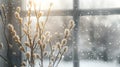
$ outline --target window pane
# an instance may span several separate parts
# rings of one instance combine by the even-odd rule
[[[86,16],[80,17],[80,23],[79,27],[80,25],[79,31],[80,29],[79,41],[79,45],[78,43],[79,49],[80,66],[81,67],[98,67],[102,65],[102,67],[118,67],[118,65],[120,62],[120,46],[119,48],[120,44],[120,15],[111,15],[109,16]]]
[[[79,0],[80,5],[80,9],[90,9],[103,8],[119,8],[120,6],[119,2],[120,4],[120,0]]]

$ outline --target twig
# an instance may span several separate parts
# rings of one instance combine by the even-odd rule
[[[0,56],[8,65],[8,60],[4,57],[1,55]]]
[[[64,51],[61,55],[60,60],[59,58],[58,62],[55,67],[58,67],[58,65],[60,62],[64,53]]]

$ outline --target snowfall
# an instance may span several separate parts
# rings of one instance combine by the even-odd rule
[[[96,61],[92,60],[93,61],[89,60],[81,60],[79,64],[80,66],[78,67],[120,67],[120,63],[119,65],[116,61],[110,62],[97,61],[95,60]],[[73,67],[73,63],[72,62],[68,62],[62,61],[61,62],[58,66],[59,67]],[[45,60],[44,67],[48,67],[48,61],[46,61]],[[37,62],[35,67],[39,67],[39,64]]]

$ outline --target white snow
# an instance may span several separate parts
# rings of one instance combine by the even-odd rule
[[[120,67],[118,66],[120,65],[115,62],[105,62],[101,61],[87,60],[81,60],[80,63],[80,67]],[[57,66],[60,67],[73,67],[73,65],[72,61],[70,62],[61,61],[61,63]],[[48,61],[45,61],[44,63],[44,67],[48,67]],[[39,67],[38,63],[37,62],[35,67]]]

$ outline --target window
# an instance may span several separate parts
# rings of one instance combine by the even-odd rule
[[[58,31],[60,34],[61,37],[65,28],[68,24],[69,20],[73,19],[76,25],[73,32],[71,33],[73,34],[71,38],[69,38],[68,45],[69,45],[69,49],[67,53],[63,56],[62,55],[63,59],[60,63],[58,67],[100,67],[98,66],[107,67],[119,67],[120,63],[120,20],[120,7],[119,0],[76,0],[34,0],[32,1],[36,2],[36,8],[39,12],[39,10],[43,11],[44,15],[39,19],[41,19],[40,22],[44,21],[46,18],[49,7],[52,1],[53,5],[52,8],[50,12],[48,20],[49,22],[46,26],[46,31],[49,30],[52,34],[56,34]],[[20,1],[20,5],[22,5],[22,8],[21,15],[24,19],[24,23],[26,22],[27,18],[25,14],[27,11],[29,6],[28,5],[29,0],[24,0]],[[9,10],[8,9],[8,14],[11,13],[8,17],[12,17],[10,18],[8,18],[10,22],[17,22],[14,20],[10,20],[13,19],[12,15],[12,11],[10,11],[15,9],[14,7],[18,4],[18,0],[10,1],[8,0],[8,6],[10,6]],[[32,14],[33,24],[32,29],[34,32],[34,27],[36,23],[36,19],[34,14]],[[17,59],[16,61],[15,58],[19,58],[16,56],[11,56],[15,59],[11,61],[13,64],[19,60]],[[45,62],[44,66],[48,64],[48,58],[45,58]],[[40,66],[39,65],[39,64],[36,59],[36,67]],[[0,36],[0,41],[3,41],[2,36]],[[34,12],[34,8],[32,6],[32,12]],[[1,30],[1,26],[0,24],[0,28]],[[20,64],[16,65],[19,66]],[[10,8],[13,7],[13,9]]]
[[[75,39],[75,41],[69,43],[71,44],[70,49],[66,55],[64,57],[60,65],[60,67],[87,67],[89,66],[94,67],[94,66],[98,67],[101,65],[104,67],[116,67],[117,65],[117,63],[113,63],[114,59],[115,60],[118,62],[120,61],[119,58],[120,52],[118,52],[119,48],[118,46],[119,44],[119,23],[120,16],[116,14],[120,13],[117,11],[120,6],[118,0],[109,0],[111,1],[103,0],[97,0],[99,1],[91,0],[86,0],[88,1],[82,0],[75,0],[57,1],[51,0],[52,3],[53,1],[54,6],[52,7],[51,14],[49,19],[50,23],[47,24],[49,25],[56,28],[57,29],[62,26],[63,23],[60,22],[66,22],[65,18],[66,19],[69,20],[73,17],[77,25],[76,27],[77,31],[76,29],[74,34],[78,33],[77,34],[77,36],[73,35],[73,36]],[[44,6],[50,6],[47,4],[51,2],[46,0],[45,2],[44,0],[40,6],[41,10],[45,10],[46,11],[48,7],[41,7]],[[52,30],[54,32],[52,27],[51,31]],[[117,15],[112,15],[115,14]],[[55,27],[54,25],[55,23]],[[56,29],[55,31],[57,31]],[[76,40],[77,38],[77,42]],[[49,29],[50,31],[50,28]],[[75,43],[76,42],[78,43]],[[75,45],[76,44],[78,45]],[[72,48],[73,47],[75,48]],[[79,50],[76,50],[77,49]],[[72,63],[74,64],[71,64]]]

